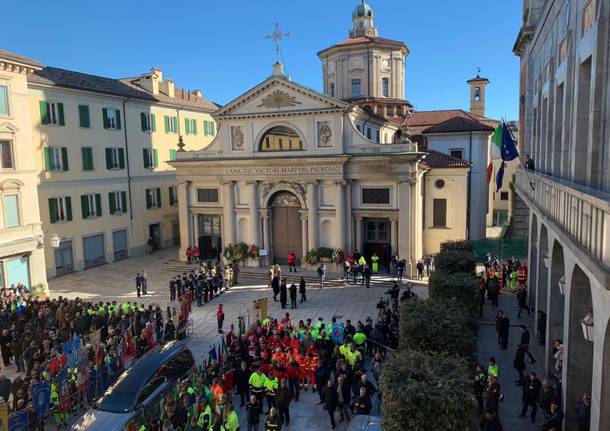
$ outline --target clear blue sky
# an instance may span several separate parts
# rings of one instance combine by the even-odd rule
[[[283,54],[288,72],[296,82],[320,90],[322,82],[321,67],[316,52],[346,38],[351,27],[351,12],[360,0],[226,0],[222,1],[200,0],[95,2],[86,0],[9,1],[3,8],[3,36],[0,48],[35,58],[47,65],[116,78],[137,75],[157,66],[180,87],[202,90],[206,97],[223,105],[269,76],[274,58],[274,45],[263,37],[272,32],[276,21],[291,35],[283,44]],[[521,17],[520,2],[488,0],[368,0],[376,15],[376,23],[381,36],[404,41],[410,49],[406,71],[406,97],[420,110],[468,108],[469,96],[466,80],[474,76],[478,65],[491,82],[487,92],[487,115],[496,118],[516,119],[518,111],[518,58],[513,55],[512,47],[518,32]]]

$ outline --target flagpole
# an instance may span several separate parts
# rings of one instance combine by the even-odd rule
[[[530,176],[529,177],[528,169],[525,167],[521,158],[521,154],[519,154],[517,158],[518,158],[520,164],[523,169],[524,172],[532,189],[532,191],[535,191],[535,187],[533,182]],[[505,125],[503,126],[507,128],[512,140],[515,141],[515,139],[513,135],[504,118],[502,118],[503,124]]]

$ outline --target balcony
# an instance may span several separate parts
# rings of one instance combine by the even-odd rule
[[[527,200],[536,205],[541,212],[555,223],[584,248],[597,260],[607,267],[610,267],[610,194],[551,176],[527,170],[527,176],[524,170],[520,168],[515,172],[515,187],[518,193]]]

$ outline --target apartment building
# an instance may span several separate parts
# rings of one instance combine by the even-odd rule
[[[44,267],[43,235],[36,189],[35,155],[30,145],[31,135],[27,75],[41,69],[42,65],[35,60],[0,50],[0,287],[17,286],[21,283],[28,288],[46,288],[46,277]]]
[[[208,145],[216,134],[216,125],[210,114],[219,107],[202,97],[201,92],[180,89],[157,68],[139,76],[122,79],[113,79],[52,67],[44,67],[27,74],[27,90],[29,101],[31,139],[34,158],[34,168],[39,181],[38,194],[44,236],[55,239],[54,247],[49,241],[44,243],[46,273],[49,278],[146,253],[151,250],[179,243],[178,212],[174,170],[166,162],[175,159],[179,145],[186,149],[201,149]]]
[[[590,430],[610,430],[610,225],[610,109],[608,102],[610,80],[609,57],[610,0],[524,0],[523,23],[513,51],[521,58],[520,115],[520,138],[521,154],[530,154],[535,163],[535,170],[525,171],[517,168],[515,184],[516,197],[524,202],[529,211],[530,302],[536,309],[536,324],[544,323],[546,344],[545,365],[550,374],[555,367],[551,342],[556,339],[563,341],[562,394],[562,408],[566,415],[564,430],[582,429],[578,425],[573,409],[586,392],[591,395],[591,417]]]

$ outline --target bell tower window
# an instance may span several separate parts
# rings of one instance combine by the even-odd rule
[[[361,95],[361,80],[359,79],[352,79],[351,83],[352,87],[352,98],[360,97]]]
[[[389,97],[389,79],[387,78],[382,78],[382,93],[383,97]]]

